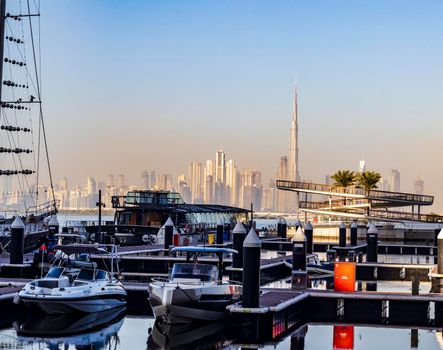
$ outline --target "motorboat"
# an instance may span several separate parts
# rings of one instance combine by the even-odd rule
[[[20,301],[32,309],[48,314],[62,314],[75,312],[94,313],[112,309],[126,305],[127,294],[121,283],[114,277],[113,268],[115,262],[111,262],[111,272],[106,271],[98,268],[96,263],[88,261],[90,254],[110,254],[105,245],[75,244],[64,246],[57,246],[53,248],[59,256],[55,259],[54,263],[45,277],[30,282],[17,294],[16,303]],[[108,245],[111,249],[112,258],[116,253],[116,247]],[[70,259],[74,255],[74,260]]]
[[[235,249],[208,247],[196,247],[188,246],[172,248],[171,252],[187,254],[187,263],[175,263],[168,279],[156,278],[149,285],[149,299],[155,318],[161,318],[170,324],[199,321],[214,321],[224,319],[227,315],[226,307],[240,300],[242,293],[242,285],[236,282],[222,282],[223,255],[237,253]],[[218,266],[198,262],[197,257],[202,254],[215,254],[218,258]]]

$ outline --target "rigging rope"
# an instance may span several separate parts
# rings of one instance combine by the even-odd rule
[[[39,82],[37,66],[37,61],[35,51],[35,47],[33,30],[32,25],[32,16],[28,16],[30,30],[31,40],[33,55],[33,60],[35,72],[35,76],[37,88],[37,92],[39,104],[39,113],[43,135],[46,156],[50,182],[51,192],[54,208],[56,210],[56,202],[54,190],[53,181],[50,163],[46,134],[42,108],[41,101],[41,92]],[[28,14],[31,15],[30,6],[30,2],[31,1],[27,0]]]

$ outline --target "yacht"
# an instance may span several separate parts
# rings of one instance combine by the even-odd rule
[[[32,309],[48,314],[62,314],[75,312],[94,313],[112,309],[126,305],[126,299],[127,295],[121,283],[114,278],[113,271],[109,272],[98,268],[95,262],[88,262],[88,254],[98,254],[109,253],[105,249],[97,245],[76,244],[65,246],[56,246],[54,249],[63,253],[67,258],[57,258],[58,266],[53,266],[45,277],[30,282],[17,294],[16,303],[20,301]],[[71,260],[71,255],[75,255],[75,260]],[[115,254],[115,246],[112,253]],[[111,266],[115,265],[112,260]]]
[[[226,248],[196,247],[173,247],[172,252],[187,254],[187,263],[175,263],[169,277],[165,279],[153,279],[148,288],[151,307],[156,318],[161,318],[166,322],[173,324],[178,323],[200,321],[214,321],[223,319],[227,316],[226,307],[240,300],[242,293],[242,287],[239,283],[222,282],[223,254],[232,254],[238,251]],[[215,254],[219,259],[218,267],[214,265],[198,263],[197,257],[202,254]],[[193,256],[195,261],[190,261]]]

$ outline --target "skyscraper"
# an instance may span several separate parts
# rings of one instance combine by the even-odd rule
[[[204,170],[204,185],[203,192],[204,202],[207,203],[213,203],[214,199],[214,180],[215,176],[214,171],[214,163],[211,159],[206,161],[206,166]]]
[[[424,193],[424,182],[418,175],[416,179],[414,182],[414,193],[416,194],[423,195]]]
[[[400,192],[400,172],[396,169],[391,169],[389,173],[388,179],[389,187],[389,191],[396,192]]]
[[[226,169],[225,158],[225,154],[223,150],[218,150],[220,151],[216,151],[215,175],[215,182],[218,182],[225,183]]]
[[[199,162],[191,162],[189,166],[189,184],[191,192],[191,202],[194,203],[200,203],[203,201],[203,197],[202,188],[203,190],[202,181],[202,164]]]
[[[300,181],[299,171],[298,144],[298,101],[297,88],[295,88],[294,95],[292,117],[291,121],[290,138],[290,143],[288,163],[288,176],[289,180],[294,181]],[[298,218],[298,209],[299,205],[298,200],[298,193],[288,193],[285,200],[287,207],[288,205],[289,212],[293,210]]]
[[[290,143],[288,163],[288,179],[292,181],[298,181],[300,180],[298,164],[298,108],[297,93],[297,89],[295,89],[294,94],[293,108],[292,115],[290,133]]]
[[[239,184],[237,166],[236,168],[234,160],[229,160],[226,165],[226,193],[227,191],[226,201],[228,204],[233,206],[237,205],[238,201]]]

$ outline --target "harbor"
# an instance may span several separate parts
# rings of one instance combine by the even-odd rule
[[[443,194],[438,150],[443,148],[440,89],[442,49],[440,43],[442,4],[432,0],[426,4],[370,2],[235,2],[128,1],[114,4],[105,0],[0,0],[0,350],[274,349],[317,350],[443,349]]]

